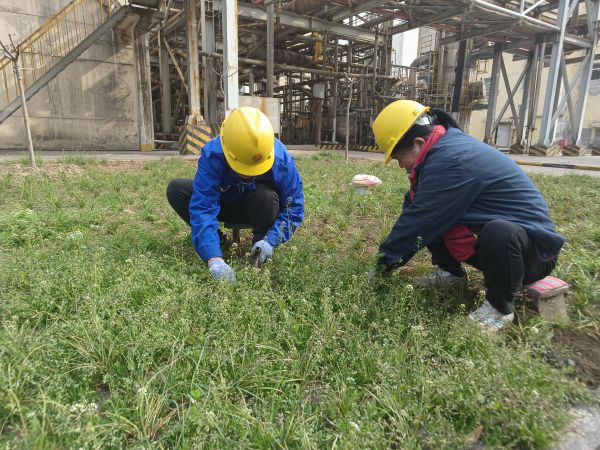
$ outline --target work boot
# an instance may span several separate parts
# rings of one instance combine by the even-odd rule
[[[430,274],[420,277],[416,277],[413,282],[415,286],[424,288],[429,287],[445,288],[448,289],[466,287],[467,283],[467,279],[466,275],[461,277],[452,274],[438,267]]]
[[[496,333],[503,329],[507,325],[513,322],[514,318],[514,312],[507,315],[503,314],[495,308],[486,300],[485,300],[482,305],[467,317],[477,323],[481,331],[492,334]]]

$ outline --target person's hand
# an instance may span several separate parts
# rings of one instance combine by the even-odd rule
[[[221,258],[212,258],[208,263],[209,272],[215,281],[219,281],[223,280],[228,282],[235,283],[236,279],[234,270]]]
[[[273,248],[268,242],[264,240],[260,240],[253,245],[250,251],[250,265],[256,265],[261,266],[272,257],[273,253]]]

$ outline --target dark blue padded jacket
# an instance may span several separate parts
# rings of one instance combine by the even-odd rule
[[[379,263],[390,269],[404,264],[421,248],[437,240],[455,224],[462,224],[477,232],[488,222],[496,220],[506,220],[522,226],[535,242],[538,254],[542,260],[550,260],[557,257],[565,241],[564,237],[557,233],[555,225],[550,218],[547,203],[532,181],[514,161],[494,148],[455,128],[449,128],[444,136],[431,148],[426,157],[416,168],[418,179],[413,200],[407,195],[404,202],[403,211],[387,238],[381,245]]]
[[[201,151],[193,186],[193,192],[189,207],[193,246],[197,253],[204,261],[216,257],[223,257],[219,241],[217,217],[220,211],[220,201],[242,205],[246,191],[255,189],[255,181],[270,181],[279,195],[280,213],[264,238],[273,247],[289,240],[294,232],[302,223],[304,215],[304,201],[302,181],[295,164],[293,157],[279,140],[274,140],[275,159],[271,170],[262,175],[254,177],[250,183],[240,179],[239,175],[230,168],[225,159],[219,136],[208,142]]]

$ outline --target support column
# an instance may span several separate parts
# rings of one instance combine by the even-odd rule
[[[266,97],[274,97],[274,28],[275,16],[274,3],[271,3],[267,8],[267,46],[266,53],[267,51],[266,68]]]
[[[592,29],[588,31],[588,35],[591,34],[592,45],[588,52],[588,59],[584,60],[584,64],[580,88],[580,93],[575,112],[575,116],[573,122],[577,124],[578,128],[573,131],[572,141],[576,145],[580,145],[582,131],[589,91],[589,85],[590,85],[598,40],[600,13],[600,0],[586,1],[588,18],[592,24]]]
[[[332,98],[330,111],[332,123],[332,134],[331,141],[335,143],[336,141],[337,112],[338,100],[338,91],[339,87],[338,78],[336,77],[333,82],[333,94]],[[334,69],[336,73],[339,71],[339,43],[338,38],[339,37],[335,36],[334,53]]]
[[[238,60],[238,29],[237,6],[237,0],[223,0],[222,26],[223,30],[223,47],[224,51],[223,66],[223,82],[225,93],[225,115],[227,116],[231,111],[239,106]]]
[[[539,48],[537,60],[535,60],[536,70],[535,82],[530,101],[529,114],[527,123],[526,146],[525,150],[528,152],[531,144],[533,132],[536,130],[537,114],[541,82],[545,56],[546,43],[543,42],[535,47]]]
[[[152,103],[150,64],[148,37],[148,33],[135,30],[134,35],[135,61],[136,73],[137,109],[137,113],[139,144],[139,151],[150,151],[154,150],[154,133]]]
[[[162,124],[163,138],[167,139],[173,132],[172,120],[171,87],[169,65],[169,54],[162,42],[162,33],[160,33],[157,40],[159,45],[159,71],[161,83],[161,110]]]
[[[530,52],[528,62],[529,66],[524,83],[523,95],[521,101],[519,111],[517,131],[517,138],[515,144],[519,145],[519,151],[523,153],[523,145],[525,144],[528,109],[532,87],[537,65],[534,63],[538,60],[539,45],[535,47],[534,52]]]
[[[488,98],[488,105],[486,123],[484,141],[489,144],[493,142],[493,136],[492,136],[495,119],[495,113],[498,94],[499,77],[502,54],[502,48],[500,44],[495,44],[490,87],[490,90]]]
[[[255,90],[255,81],[253,73],[251,69],[248,73],[249,92],[250,96],[254,96]]]
[[[217,107],[217,93],[218,85],[215,72],[213,69],[214,59],[203,56],[202,60],[204,88],[203,90],[204,102],[204,115],[205,119],[211,127],[213,135],[219,134]],[[206,6],[206,2],[200,1],[201,11],[201,22],[202,26],[201,41],[203,52],[210,53],[214,53],[216,48],[214,24],[212,18],[212,10],[210,19],[207,15]]]
[[[186,17],[187,58],[188,66],[187,74],[188,88],[188,97],[189,115],[187,116],[185,125],[181,130],[179,141],[180,145],[179,150],[181,154],[191,154],[200,155],[203,147],[211,138],[211,128],[205,121],[201,113],[202,94],[201,89],[199,58],[199,51],[197,7],[199,3],[203,5],[205,0],[184,0],[184,10]]]
[[[460,104],[460,100],[462,92],[462,88],[464,75],[464,67],[466,51],[467,40],[461,40],[459,44],[457,55],[457,64],[455,70],[455,74],[453,95],[451,105],[451,109],[452,115],[457,122],[459,121]]]
[[[184,0],[184,9],[186,16],[187,24],[186,29],[187,45],[188,67],[188,82],[189,90],[188,94],[189,102],[189,115],[197,118],[201,118],[201,94],[198,47],[198,23],[196,9],[198,0]]]
[[[568,0],[559,0],[558,16],[556,25],[560,27],[560,31],[556,35],[554,39],[549,69],[548,79],[546,87],[546,93],[539,140],[538,143],[543,146],[551,146],[553,139],[553,134],[554,124],[552,120],[557,93],[557,89],[560,93],[559,75],[560,73],[560,61],[563,51],[564,38],[566,25],[568,18]]]

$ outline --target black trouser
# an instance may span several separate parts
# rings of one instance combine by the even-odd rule
[[[257,181],[256,189],[247,191],[242,203],[234,203],[220,202],[220,211],[217,217],[217,221],[234,224],[251,224],[253,231],[253,243],[263,239],[269,229],[279,214],[279,196],[269,182]],[[193,191],[193,179],[180,179],[171,180],[168,186],[166,194],[170,205],[181,218],[190,226],[190,220],[189,205]]]
[[[482,228],[475,245],[476,254],[466,262],[483,272],[485,285],[487,289],[486,298],[497,310],[504,314],[510,314],[512,310],[512,303],[522,285],[532,283],[549,275],[556,265],[556,259],[549,261],[542,261],[537,254],[534,242],[524,229],[517,224],[506,221],[497,220],[488,223]],[[428,246],[432,256],[432,262],[448,272],[458,276],[465,276],[465,271],[461,264],[452,257],[441,239]]]

